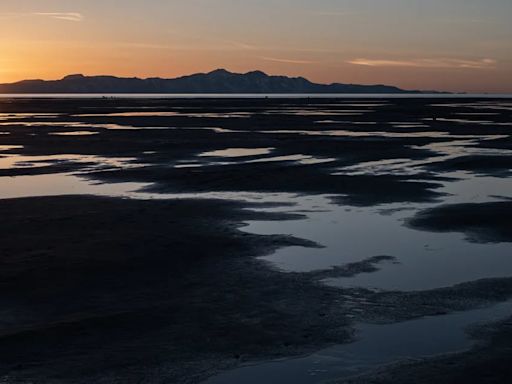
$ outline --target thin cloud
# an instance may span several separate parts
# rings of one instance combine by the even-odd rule
[[[73,12],[38,12],[36,13],[32,13],[33,15],[47,17],[55,19],[68,21],[79,22],[83,20],[83,15],[79,13]]]
[[[445,58],[439,59],[425,59],[403,60],[370,59],[359,58],[348,61],[349,64],[374,67],[405,67],[428,68],[458,68],[481,69],[485,69],[494,68],[497,62],[494,60],[489,58],[477,60],[466,60]]]
[[[0,19],[26,18],[27,17],[42,17],[51,18],[55,19],[68,21],[79,22],[83,20],[84,18],[82,14],[74,12],[34,12],[30,13],[0,13]]]
[[[264,57],[260,57],[260,59],[267,61],[282,63],[295,64],[312,64],[316,63],[315,61],[301,60],[288,59],[284,58]]]
[[[256,50],[260,49],[260,47],[240,41],[229,40],[225,40],[224,42],[237,49],[246,50]]]
[[[116,42],[115,44],[120,46],[137,48],[144,49],[166,50],[181,51],[229,51],[250,50],[254,50],[257,48],[252,48],[237,46],[228,42],[219,42],[218,43],[206,44],[171,44],[149,43],[142,42],[138,43],[130,42]]]

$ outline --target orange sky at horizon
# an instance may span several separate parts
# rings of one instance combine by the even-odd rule
[[[412,89],[470,92],[512,93],[512,49],[508,49],[512,40],[512,29],[503,10],[512,10],[511,2],[492,0],[484,10],[473,0],[454,0],[449,6],[438,0],[411,6],[416,1],[392,0],[381,1],[321,0],[316,2],[299,0],[293,3],[289,0],[264,1],[242,5],[228,0],[218,0],[215,5],[209,0],[178,1],[174,2],[125,0],[121,11],[117,0],[76,0],[72,5],[61,0],[6,0],[0,6],[0,84],[27,79],[59,79],[69,74],[108,75],[127,77],[174,77],[222,68],[235,72],[258,70],[271,74],[305,77],[314,82],[329,83],[387,84]],[[488,9],[493,2],[496,9]],[[388,8],[396,6],[392,14]],[[385,2],[389,7],[379,8]]]

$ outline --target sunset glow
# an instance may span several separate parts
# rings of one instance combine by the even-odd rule
[[[58,0],[3,0],[0,5],[0,83],[36,78],[57,79],[71,73],[100,74],[133,77],[171,77],[223,68],[238,72],[245,72],[257,69],[273,74],[306,77],[313,81],[326,83],[333,82],[370,84],[383,83],[410,89],[429,89],[478,92],[512,92],[512,24],[509,20],[512,4],[509,0],[476,1],[472,0],[430,1],[411,0],[325,0],[315,1],[297,0],[259,1],[203,0],[173,1],[151,0],[87,0],[68,1]]]

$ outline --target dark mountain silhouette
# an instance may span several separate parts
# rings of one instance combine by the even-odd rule
[[[153,78],[144,79],[136,78],[122,78],[111,76],[99,76],[69,75],[60,80],[49,81],[39,80],[26,80],[9,84],[0,84],[0,93],[291,93],[422,93],[418,91],[406,91],[393,86],[380,85],[330,84],[316,84],[302,77],[270,76],[260,71],[249,72],[244,74],[234,73],[221,69],[209,73],[186,76],[173,79]]]

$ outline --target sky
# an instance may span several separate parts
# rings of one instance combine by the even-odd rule
[[[512,0],[72,0],[0,0],[0,83],[36,78],[57,79],[69,74],[82,73],[88,75],[104,74],[131,77],[173,77],[222,68],[237,72],[262,70],[268,73],[306,77],[315,82],[330,83],[387,84],[409,89],[512,93]]]

